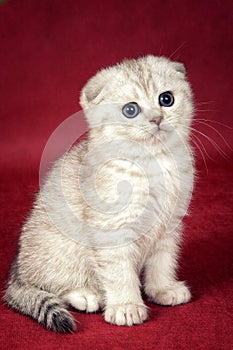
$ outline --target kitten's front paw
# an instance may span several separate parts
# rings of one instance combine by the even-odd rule
[[[67,294],[64,298],[66,302],[67,302],[71,305],[78,310],[83,311],[87,311],[85,312],[90,313],[98,311],[103,305],[101,301],[101,297],[97,294],[86,288],[81,288],[72,291]]]
[[[147,309],[145,305],[143,304],[121,304],[117,305],[111,305],[107,307],[106,306],[104,318],[105,317],[106,322],[120,326],[131,326],[135,324],[140,324],[147,319]]]
[[[175,282],[174,284],[164,289],[159,290],[155,292],[151,300],[158,304],[163,305],[171,305],[173,306],[186,303],[190,301],[191,297],[191,294],[189,290],[184,283],[185,282]]]

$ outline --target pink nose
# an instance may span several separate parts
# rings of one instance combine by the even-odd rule
[[[150,119],[150,122],[153,122],[158,125],[161,123],[162,119],[162,117],[160,116],[156,116],[158,117],[154,117],[151,121]]]

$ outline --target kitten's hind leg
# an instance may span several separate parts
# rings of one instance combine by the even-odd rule
[[[103,307],[103,304],[101,295],[96,292],[93,292],[91,289],[87,288],[77,288],[79,289],[72,290],[63,296],[63,300],[67,303],[74,307],[76,309],[81,311],[85,311],[88,313],[96,312],[97,311]]]
[[[185,284],[185,282],[177,281],[176,276],[178,245],[175,237],[171,234],[167,234],[157,242],[154,250],[152,254],[147,258],[144,269],[145,270],[144,283],[144,289],[150,300],[158,304],[163,305],[172,305],[172,306],[189,302],[191,298],[191,294],[188,288]]]

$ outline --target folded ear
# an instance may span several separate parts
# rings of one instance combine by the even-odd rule
[[[103,90],[107,83],[107,77],[106,70],[105,70],[98,72],[95,76],[90,79],[83,88],[80,95],[80,103],[83,109],[85,109],[89,108],[94,105],[98,104],[103,98]]]
[[[186,69],[184,64],[179,62],[173,62],[174,69],[178,72],[183,73],[181,74],[186,75]]]

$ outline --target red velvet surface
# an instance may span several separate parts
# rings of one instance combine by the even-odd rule
[[[206,151],[202,151],[208,165],[205,165],[197,145],[196,150],[198,177],[191,206],[191,216],[185,219],[184,241],[179,274],[192,287],[193,299],[189,304],[175,307],[164,307],[150,304],[150,318],[145,324],[128,328],[113,326],[105,323],[101,314],[87,315],[83,313],[73,312],[78,324],[78,333],[71,335],[55,334],[44,329],[35,322],[9,309],[1,303],[0,308],[0,349],[7,349],[153,349],[229,349],[233,346],[231,325],[232,293],[231,275],[232,259],[232,153],[227,144],[232,145],[232,98],[230,93],[232,85],[232,35],[231,31],[232,15],[231,1],[196,2],[192,1],[97,1],[93,2],[65,0],[22,1],[10,0],[0,4],[0,66],[1,170],[1,227],[0,242],[1,264],[0,275],[2,289],[6,280],[10,264],[16,251],[20,228],[30,209],[35,193],[38,189],[38,169],[42,152],[48,138],[57,126],[70,115],[79,110],[78,100],[79,92],[86,80],[100,68],[115,63],[125,57],[134,57],[150,53],[157,55],[162,54],[184,62],[194,91],[197,110],[193,126],[211,139],[198,135]],[[202,124],[203,119],[208,119],[207,125]],[[80,127],[85,123],[80,118]],[[227,157],[225,161],[223,151]]]

